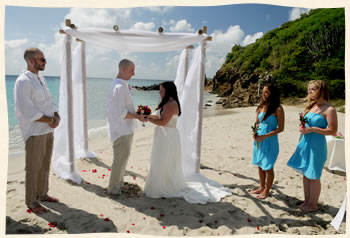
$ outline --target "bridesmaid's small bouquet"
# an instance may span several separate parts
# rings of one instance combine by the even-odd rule
[[[307,121],[307,119],[305,119],[305,114],[303,113],[299,113],[299,118],[301,127],[304,128],[305,128],[305,125]],[[303,138],[303,134],[302,133],[299,140],[300,142]]]
[[[305,125],[307,121],[307,119],[305,119],[304,115],[305,117],[304,113],[299,113],[300,126],[301,124],[302,128],[305,128]]]
[[[256,138],[258,134],[257,132],[258,132],[259,125],[256,121],[253,125],[252,127],[251,125],[252,132],[252,136],[253,134],[254,138]]]
[[[150,107],[146,105],[139,105],[137,110],[136,113],[142,115],[150,115],[152,112]],[[142,126],[145,126],[144,122],[142,122]]]
[[[251,126],[252,132],[253,137],[254,135],[254,140],[258,135],[259,123],[256,122],[252,125],[254,126]],[[257,141],[256,141],[256,147],[258,150],[259,146],[259,142]]]

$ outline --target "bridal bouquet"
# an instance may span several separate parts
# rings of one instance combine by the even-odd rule
[[[259,123],[256,122],[252,125],[254,126],[251,126],[252,132],[253,137],[254,135],[254,140],[258,135]],[[259,142],[257,141],[256,141],[256,147],[258,150],[259,146]]]
[[[137,109],[136,113],[142,115],[150,115],[151,113],[152,112],[150,107],[145,105],[139,105]],[[145,126],[144,122],[143,121],[142,126]]]

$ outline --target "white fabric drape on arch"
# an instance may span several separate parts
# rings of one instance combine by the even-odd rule
[[[72,76],[73,88],[73,105],[74,103],[73,109],[74,133],[75,159],[86,158],[96,158],[96,153],[88,151],[87,119],[86,84],[85,54],[85,42],[78,42],[78,44],[74,51],[73,56],[72,62],[73,62],[72,66],[73,78]]]
[[[71,180],[79,185],[82,179],[78,172],[75,168],[74,161],[70,161],[70,158],[74,157],[74,143],[73,139],[74,137],[72,127],[72,123],[70,118],[72,110],[72,104],[68,102],[67,98],[71,98],[72,90],[71,69],[71,65],[67,66],[67,62],[71,62],[71,36],[65,34],[61,45],[61,49],[62,54],[60,59],[61,63],[60,93],[59,102],[59,111],[61,119],[59,126],[55,129],[54,136],[54,146],[52,158],[52,166],[53,170],[57,177],[64,179]]]
[[[200,71],[205,69],[201,66],[205,64],[205,44],[202,43],[194,52],[189,70],[185,81],[183,87],[181,95],[180,102],[182,113],[177,122],[177,127],[179,130],[181,139],[182,161],[184,176],[187,177],[199,173],[200,151],[198,151],[198,146],[200,149],[201,125],[201,112],[203,104],[201,91],[203,87],[200,85],[205,82],[203,77],[204,73]]]
[[[185,82],[186,77],[188,72],[188,64],[189,52],[189,48],[185,48],[181,53],[179,59],[178,67],[177,68],[176,77],[174,81],[175,84],[177,89],[178,97],[180,99],[182,95],[183,89]]]

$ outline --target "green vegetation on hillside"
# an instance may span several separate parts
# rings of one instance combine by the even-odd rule
[[[312,10],[307,14],[303,14],[298,20],[287,22],[273,30],[268,32],[254,43],[247,46],[243,47],[237,45],[233,46],[232,51],[228,53],[225,62],[220,70],[221,74],[214,78],[217,84],[233,83],[230,79],[230,75],[233,72],[240,75],[240,78],[250,78],[252,74],[261,75],[271,75],[272,81],[276,83],[283,97],[287,97],[291,96],[302,97],[306,95],[306,85],[309,80],[320,79],[327,81],[331,94],[331,98],[345,98],[345,73],[344,69],[345,51],[345,16],[343,7],[336,9],[318,9]]]

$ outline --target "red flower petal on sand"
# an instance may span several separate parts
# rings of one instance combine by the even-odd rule
[[[128,230],[125,232],[130,233],[130,231]]]
[[[199,220],[199,223],[203,223],[203,220]]]
[[[108,171],[111,171],[111,169],[108,169]]]
[[[132,168],[133,168],[133,166],[129,167]]]
[[[92,172],[93,173],[97,173],[97,169],[93,169]]]
[[[88,172],[86,170],[82,170],[81,172]]]
[[[89,182],[85,181],[86,184],[92,184]]]
[[[98,178],[100,178],[99,176]]]
[[[234,173],[231,174],[234,176],[236,176],[236,174]]]
[[[103,215],[105,214],[100,214],[101,217],[105,216]]]
[[[258,231],[260,229],[258,225],[257,228]]]
[[[103,220],[107,222],[111,220],[109,218],[105,218],[105,219]]]
[[[247,222],[251,222],[251,219],[250,218],[246,219],[249,221]]]
[[[130,225],[135,226],[135,224],[133,223]]]
[[[27,213],[32,213],[32,210],[31,209],[27,209]]]
[[[103,177],[107,175],[103,174],[102,177],[103,175]]]
[[[155,210],[155,206],[154,208],[153,206],[149,209],[154,210]]]
[[[166,226],[161,227],[164,229],[166,229]]]
[[[136,177],[133,177],[134,180],[136,180]]]
[[[56,222],[50,222],[47,224],[51,227],[56,227]]]
[[[147,218],[143,217],[143,221],[144,220]]]

